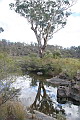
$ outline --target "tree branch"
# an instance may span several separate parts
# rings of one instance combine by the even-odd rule
[[[70,4],[67,8],[65,7],[66,8],[62,11],[64,11],[70,8],[77,3],[78,0],[75,0],[75,2],[73,1],[71,5]]]

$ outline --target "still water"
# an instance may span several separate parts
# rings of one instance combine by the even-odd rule
[[[66,118],[69,120],[80,120],[80,105],[75,105],[70,101],[66,102],[65,104],[61,104],[57,102],[57,87],[52,85],[47,82],[45,82],[46,78],[41,76],[33,75],[34,74],[30,75],[18,76],[15,81],[16,82],[13,82],[11,87],[14,87],[16,89],[20,89],[20,91],[18,95],[18,100],[20,100],[24,106],[28,107],[27,108],[31,106],[35,107],[35,109],[40,110],[38,111],[44,112],[44,113],[52,116],[54,109],[55,108],[60,109],[60,108],[64,110]]]

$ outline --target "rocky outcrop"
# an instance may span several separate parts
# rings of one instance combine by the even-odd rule
[[[77,74],[73,80],[70,80],[68,75],[65,73],[61,73],[57,76],[50,79],[47,79],[47,81],[53,84],[58,86],[57,93],[57,101],[61,103],[63,103],[67,101],[69,99],[79,102],[80,102],[80,71],[77,71]]]
[[[34,111],[35,115],[37,119],[44,120],[57,120],[54,118],[49,116],[44,114],[44,113],[39,112],[35,110]]]
[[[35,114],[27,113],[27,120],[56,120],[56,119],[45,114],[41,112],[35,110],[33,111],[34,113]]]
[[[59,86],[57,90],[57,94],[58,102],[63,101],[61,102],[66,102],[68,98],[69,98],[78,102],[80,102],[80,84],[78,82],[73,85],[72,84],[69,86]]]
[[[80,85],[79,84],[75,84],[75,85],[71,87],[70,96],[73,100],[80,102]]]
[[[59,86],[57,90],[57,101],[60,103],[65,103],[68,99],[70,96],[70,88],[67,86]]]
[[[66,79],[67,80],[63,79],[62,79],[57,76],[50,79],[47,79],[47,82],[49,82],[55,85],[60,86],[58,85],[63,85],[64,86],[65,85],[66,86],[70,84],[71,83],[70,80]]]
[[[80,70],[77,70],[77,74],[74,78],[75,80],[80,82]]]
[[[69,75],[68,77],[67,73],[61,72],[58,77],[61,79],[69,79]]]
[[[65,86],[59,86],[57,92],[58,97],[64,97],[65,98],[70,97],[70,88]]]

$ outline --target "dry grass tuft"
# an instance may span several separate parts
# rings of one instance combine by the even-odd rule
[[[25,120],[26,116],[27,112],[26,114],[26,111],[23,106],[20,102],[13,101],[9,101],[7,102],[3,105],[0,107],[0,120]]]

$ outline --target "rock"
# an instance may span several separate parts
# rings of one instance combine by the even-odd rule
[[[66,86],[59,86],[57,92],[57,96],[60,97],[66,98],[70,96],[70,88]]]
[[[80,102],[80,85],[78,84],[73,84],[73,85],[66,87],[68,86],[59,86],[57,90],[57,98],[59,103],[62,99],[62,103],[63,102],[65,101],[65,103],[68,98],[69,98],[78,102]]]
[[[59,78],[62,79],[69,79],[69,76],[67,74],[62,72],[62,73],[59,74]]]
[[[57,78],[59,77],[54,77],[50,79],[47,79],[46,81],[51,83],[55,85],[59,85],[58,86],[60,85],[67,86],[72,83],[67,79],[68,80]]]
[[[34,111],[35,115],[38,120],[57,120],[54,118],[49,116],[44,114],[44,113],[39,112],[35,110]]]
[[[71,80],[67,78],[69,77],[64,73],[65,74],[61,73],[59,74],[61,75],[51,78],[52,79],[47,79],[47,82],[49,82],[53,84],[58,86],[57,93],[57,99],[59,103],[60,100],[60,104],[62,100],[62,102],[66,102],[69,98],[77,102],[80,102],[80,71],[77,71],[77,77],[76,75],[75,79]],[[65,79],[62,79],[63,78]]]
[[[80,85],[76,84],[75,85],[71,87],[71,90],[70,93],[71,91],[70,95],[73,100],[80,102]]]
[[[27,118],[26,116],[27,119],[25,120],[56,120],[56,119],[45,114],[36,110],[33,110],[33,113],[35,114],[29,113],[27,113]]]
[[[80,81],[80,76],[76,76],[73,78],[77,81]]]
[[[35,114],[29,113],[27,113],[27,119],[31,119],[29,120],[33,119],[32,120],[36,119],[36,118]]]
[[[43,73],[41,72],[37,72],[37,75],[43,75]]]
[[[80,81],[80,70],[77,70],[77,75],[73,78],[77,81]]]

